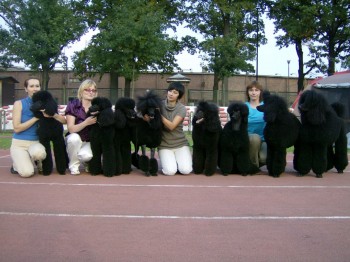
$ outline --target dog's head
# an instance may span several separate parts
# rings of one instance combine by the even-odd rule
[[[229,106],[227,110],[227,112],[229,115],[231,121],[233,122],[237,122],[241,121],[243,123],[248,123],[248,119],[249,111],[248,107],[245,103],[238,101],[233,101]]]
[[[58,106],[56,102],[49,91],[42,90],[33,94],[33,95],[32,99],[33,103],[30,109],[34,114],[35,116],[40,118],[43,117],[42,112],[40,111],[45,110],[46,115],[52,116],[56,113],[58,113]]]
[[[124,97],[120,98],[116,101],[114,114],[116,127],[120,129],[125,127],[129,119],[131,121],[136,118],[135,103],[136,102],[132,99],[127,97]]]
[[[88,111],[88,116],[93,116],[97,117],[97,121],[100,126],[108,126],[114,124],[114,114],[112,109],[112,105],[109,99],[104,97],[96,97],[92,99],[91,104]]]
[[[135,106],[135,102],[132,98],[124,97],[120,97],[116,102],[115,107],[115,111],[116,111],[120,110],[127,118],[132,119],[136,117]]]
[[[205,101],[200,101],[196,108],[196,110],[192,120],[192,124],[194,125],[203,124],[205,125],[206,129],[212,132],[216,132],[221,126],[218,107],[216,104],[207,102]]]
[[[305,90],[307,91],[303,91],[302,95],[300,96],[298,108],[300,112],[301,117],[301,121],[303,124],[308,123],[312,125],[320,125],[326,122],[326,114],[330,109],[330,107],[324,96],[320,94],[314,90]]]
[[[267,91],[264,91],[263,96],[263,100],[265,102],[261,105],[257,106],[257,110],[264,113],[264,118],[265,122],[269,123],[273,123],[274,122],[280,118],[284,118],[287,113],[288,115],[288,107],[286,101],[281,97],[277,95],[271,94]]]
[[[149,91],[143,96],[138,97],[138,101],[136,107],[138,112],[140,112],[142,116],[147,115],[149,116],[151,120],[152,120],[160,109],[162,105],[161,99],[160,98],[157,94],[152,91]]]

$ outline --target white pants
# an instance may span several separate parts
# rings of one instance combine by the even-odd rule
[[[69,170],[74,172],[79,171],[80,163],[85,163],[91,160],[92,158],[92,151],[90,146],[90,142],[83,142],[78,134],[74,133],[70,134],[66,137],[66,144],[67,152],[69,160]]]
[[[191,152],[189,146],[184,146],[184,147],[173,149],[162,149],[158,150],[158,153],[161,165],[162,171],[164,175],[175,175],[178,170],[181,174],[189,174],[192,170],[192,157]]]
[[[12,139],[10,151],[12,161],[14,170],[18,172],[21,177],[30,177],[34,175],[34,161],[43,161],[46,157],[46,151],[44,146],[38,141],[30,141],[26,140]]]

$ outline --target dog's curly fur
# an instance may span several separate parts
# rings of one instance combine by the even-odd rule
[[[162,106],[162,102],[158,95],[152,91],[148,91],[144,96],[140,96],[137,101],[136,108],[138,113],[141,117],[137,118],[132,140],[135,147],[135,151],[132,155],[132,164],[136,167],[140,169],[145,172],[146,176],[150,176],[151,175],[156,176],[158,171],[158,162],[155,157],[155,149],[161,144],[163,126],[161,117],[160,110]],[[150,158],[146,154],[146,147],[150,148],[151,152]],[[150,121],[148,122],[143,120],[143,116],[149,115]],[[141,157],[138,153],[140,146],[142,150],[142,154]]]
[[[88,111],[88,116],[94,116],[98,118],[96,124],[92,125],[89,133],[92,152],[93,156],[89,163],[89,168],[92,175],[97,175],[103,173],[107,177],[113,177],[116,173],[116,169],[114,139],[115,135],[114,118],[114,113],[112,109],[112,105],[109,99],[104,97],[96,97],[91,101],[91,105]]]
[[[286,149],[294,145],[298,137],[300,125],[300,123],[296,116],[289,111],[286,101],[281,96],[270,94],[267,90],[263,94],[263,98],[264,104],[257,106],[257,110],[263,112],[266,125],[264,129],[264,137],[267,144],[267,158],[266,163],[269,176],[278,177],[285,171],[286,161]]]
[[[223,175],[234,174],[240,174],[245,175],[250,174],[254,174],[260,171],[259,168],[252,164],[249,154],[249,139],[247,127],[248,127],[248,118],[249,110],[247,105],[242,102],[237,101],[230,104],[227,110],[230,117],[230,121],[226,123],[222,131],[219,142],[219,166]]]
[[[50,143],[52,142],[55,159],[55,163],[56,167],[58,173],[64,175],[67,167],[67,158],[66,147],[63,134],[64,129],[63,124],[51,117],[45,117],[41,111],[41,110],[45,110],[46,115],[52,116],[58,112],[58,106],[56,102],[52,96],[48,91],[39,91],[34,93],[32,99],[33,103],[30,109],[34,114],[35,117],[39,118],[39,123],[37,131],[39,138],[40,143],[45,147],[46,152],[47,156],[42,162],[43,171],[43,175],[51,175],[53,168],[53,162]]]
[[[195,174],[199,174],[203,173],[207,176],[212,176],[215,172],[217,167],[218,157],[218,144],[221,131],[222,130],[219,115],[218,108],[215,104],[204,101],[200,101],[197,107],[194,115],[192,119],[192,123],[193,129],[192,133],[193,145],[193,171]]]
[[[114,114],[115,120],[115,136],[114,143],[115,141],[116,164],[116,175],[125,174],[129,174],[131,171],[131,147],[132,131],[135,125],[136,112],[135,109],[135,101],[131,98],[126,97],[122,97],[116,101]]]
[[[323,173],[334,166],[337,170],[341,174],[348,164],[347,153],[347,142],[344,121],[338,116],[333,108],[328,103],[323,95],[314,90],[307,90],[302,93],[299,102],[299,109],[301,116],[301,127],[297,143],[295,146],[293,163],[294,169],[298,171],[300,176],[306,175],[311,169],[316,175],[316,177],[322,177]],[[334,154],[333,151],[333,142],[334,144]]]

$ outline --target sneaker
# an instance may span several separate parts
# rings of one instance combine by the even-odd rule
[[[15,170],[14,169],[12,165],[10,169],[11,174],[17,174],[19,173]]]
[[[40,160],[36,161],[35,160],[36,167],[37,165],[38,173],[41,174],[43,173],[42,161],[38,161]]]
[[[84,168],[86,173],[90,173],[89,168],[89,163],[84,162],[86,163],[84,163]]]
[[[75,175],[73,176],[78,175],[80,174],[79,170],[72,170],[70,171],[71,175]]]

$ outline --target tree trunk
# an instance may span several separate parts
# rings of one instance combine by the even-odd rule
[[[115,71],[111,71],[110,74],[110,99],[113,105],[115,103],[118,98],[119,94],[118,93],[119,84],[118,83],[118,79],[119,75]]]
[[[214,77],[213,92],[213,102],[218,104],[219,100],[218,102],[218,97],[219,83],[219,79],[218,75],[214,72]]]
[[[48,90],[48,84],[50,79],[49,74],[50,70],[48,68],[44,68],[43,66],[43,69],[41,73],[41,89],[44,90]]]
[[[131,91],[130,93],[131,87],[131,81],[133,80],[125,78],[125,85],[124,96],[127,97],[131,97],[130,94],[131,96]]]
[[[303,67],[304,67],[303,57],[302,42],[301,40],[296,40],[295,42],[295,46],[298,58],[298,93],[304,89],[304,77],[305,79],[304,71]]]
[[[328,62],[327,75],[330,76],[334,74],[335,72],[335,62],[336,52],[334,51],[335,49],[335,45],[333,40],[332,39],[329,41],[328,54],[329,54],[328,58]]]

